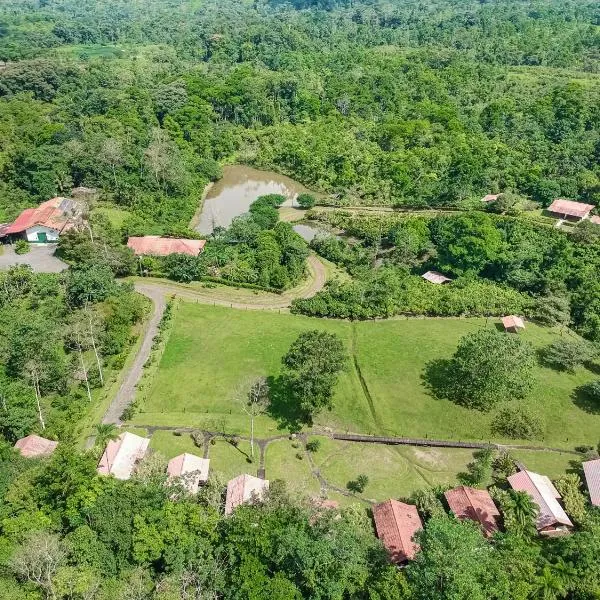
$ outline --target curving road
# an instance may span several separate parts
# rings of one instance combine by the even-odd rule
[[[173,296],[195,302],[241,309],[273,310],[289,308],[293,299],[311,297],[324,287],[327,277],[325,265],[315,256],[311,255],[307,260],[309,276],[302,284],[280,295],[278,294],[262,292],[255,294],[251,292],[241,298],[233,298],[234,289],[221,286],[214,288],[193,287],[164,280],[148,278],[135,280],[135,290],[148,297],[153,302],[153,313],[143,334],[143,339],[133,363],[125,375],[117,393],[103,417],[102,423],[120,425],[120,416],[134,398],[136,387],[143,373],[143,368],[151,353],[153,340],[156,335],[166,304],[166,296]]]

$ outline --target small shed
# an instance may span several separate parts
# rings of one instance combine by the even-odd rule
[[[510,315],[502,318],[502,323],[506,332],[517,333],[521,330],[525,329],[525,325],[523,320],[521,317],[514,315]]]
[[[225,507],[225,514],[228,515],[232,513],[235,508],[242,504],[258,501],[262,501],[269,486],[269,481],[247,474],[242,474],[228,482]]]
[[[125,480],[129,479],[133,473],[137,464],[144,456],[151,440],[128,432],[124,432],[115,440],[110,440],[107,445],[98,465],[97,472],[102,475],[113,475],[115,478]]]
[[[583,463],[583,468],[586,481],[589,492],[592,505],[596,506],[600,506],[600,458],[584,462]]]
[[[499,524],[500,514],[490,495],[487,491],[464,486],[459,487],[446,491],[444,495],[451,511],[461,520],[468,519],[479,523],[485,536],[490,537],[499,530]]]
[[[14,447],[19,450],[21,455],[27,458],[32,458],[43,457],[51,455],[58,445],[58,441],[49,440],[34,434],[32,434],[17,441]]]
[[[167,471],[170,480],[181,478],[182,485],[192,494],[196,494],[198,490],[200,483],[205,483],[208,479],[210,460],[202,458],[189,453],[185,453],[175,457],[169,461]]]
[[[157,236],[144,236],[142,237],[131,237],[128,239],[127,246],[132,249],[135,255],[140,256],[167,256],[173,254],[186,254],[192,256],[198,256],[202,251],[206,242],[205,240],[197,240],[178,238],[172,238]]]
[[[445,284],[451,282],[452,280],[446,276],[438,272],[434,271],[428,271],[422,275],[422,278],[431,283],[436,284]]]
[[[419,549],[418,545],[414,540],[414,535],[423,528],[416,506],[403,503],[393,499],[374,505],[372,510],[378,538],[382,541],[393,563],[402,564],[413,558]]]
[[[494,202],[499,198],[501,194],[487,194],[482,198],[482,202],[489,203]]]
[[[594,205],[582,203],[565,199],[555,199],[547,209],[547,211],[556,217],[561,219],[577,221],[585,219],[589,217],[589,213],[595,208]]]

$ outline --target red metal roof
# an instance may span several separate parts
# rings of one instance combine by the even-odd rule
[[[511,316],[506,316],[502,318],[502,322],[506,330],[507,329],[524,329],[525,327],[523,320],[519,317],[514,315],[509,315]]]
[[[378,538],[382,541],[390,556],[391,561],[397,564],[402,563],[414,557],[419,548],[413,540],[414,535],[422,528],[422,523],[415,506],[406,504],[392,499],[373,506],[373,514]]]
[[[586,217],[594,207],[594,205],[587,204],[564,199],[556,199],[548,208],[547,210],[556,214],[582,218]]]
[[[21,455],[28,458],[33,457],[47,456],[53,453],[58,445],[57,441],[49,440],[33,434],[17,441],[14,447],[20,451]]]
[[[437,284],[443,284],[452,281],[451,279],[440,273],[435,271],[428,271],[422,275],[422,278],[432,283]]]
[[[583,462],[583,467],[587,485],[590,495],[591,503],[596,506],[600,506],[600,458],[593,460]]]
[[[71,215],[62,207],[65,203],[71,211],[73,208],[73,201],[60,197],[56,197],[41,204],[36,208],[31,208],[24,210],[10,226],[5,230],[5,234],[12,234],[21,233],[26,230],[37,225],[46,227],[60,232],[70,228],[74,225],[70,220]]]
[[[129,237],[127,245],[138,255],[165,256],[176,253],[197,256],[202,250],[206,242],[205,240],[197,240],[174,238],[170,238],[158,236],[145,236],[141,237]]]
[[[500,514],[491,497],[487,491],[464,486],[461,486],[445,492],[445,497],[452,512],[460,519],[468,519],[479,522],[483,530],[484,534],[488,537],[499,530],[498,522]]]
[[[253,501],[254,499],[258,500],[262,500],[266,491],[269,487],[269,481],[265,480],[246,474],[242,474],[228,482],[225,507],[225,515],[231,514],[236,507],[244,503]]]
[[[487,194],[482,198],[482,202],[492,202],[496,201],[501,194]]]

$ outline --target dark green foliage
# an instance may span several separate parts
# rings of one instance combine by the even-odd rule
[[[302,209],[310,209],[314,207],[316,203],[316,199],[313,195],[306,193],[300,193],[296,199],[298,206]]]
[[[594,359],[597,355],[597,351],[592,344],[584,340],[572,339],[561,337],[553,342],[549,345],[541,350],[541,356],[544,363],[553,368],[566,371],[573,373],[576,367],[583,365]]]
[[[502,437],[513,439],[528,440],[541,439],[543,435],[544,427],[542,419],[525,407],[519,405],[515,405],[500,409],[493,419],[491,425],[491,429],[493,433]]]
[[[310,440],[306,442],[306,448],[309,452],[314,453],[316,453],[319,449],[321,445],[321,440],[317,439],[319,438],[315,438]]]
[[[485,449],[477,452],[474,456],[474,460],[467,465],[468,472],[459,474],[459,480],[465,485],[477,487],[481,487],[488,484],[492,474],[492,467],[494,460],[494,453],[492,449]]]
[[[20,255],[28,253],[30,250],[30,245],[26,240],[20,239],[15,243],[15,254]]]
[[[500,333],[494,329],[484,328],[464,336],[459,342],[457,351],[450,361],[438,361],[428,366],[426,376],[435,393],[467,407],[488,410],[499,402],[524,397],[532,385],[531,374],[535,360],[532,346],[515,335]]]
[[[349,491],[356,493],[363,493],[369,482],[368,476],[364,474],[356,476],[356,479],[349,481],[346,486]]]
[[[66,288],[68,301],[71,305],[80,307],[88,303],[96,303],[104,300],[118,292],[118,284],[115,282],[113,274],[110,268],[104,265],[94,265],[88,268],[71,269],[66,276]]]
[[[165,258],[163,264],[166,275],[171,279],[180,282],[188,283],[195,280],[199,279],[202,274],[201,263],[197,257],[186,254],[171,254]]]

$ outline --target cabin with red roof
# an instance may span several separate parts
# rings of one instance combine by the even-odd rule
[[[391,499],[374,506],[372,510],[378,538],[381,540],[394,564],[402,564],[413,558],[419,549],[418,545],[414,540],[415,534],[422,529],[422,523],[417,511],[416,506],[403,503],[396,500]]]
[[[594,205],[582,203],[564,199],[555,199],[547,209],[549,213],[557,218],[574,221],[578,221],[586,219],[589,217],[589,213],[594,209]]]
[[[21,455],[27,458],[35,458],[48,456],[52,454],[58,445],[57,441],[50,440],[34,434],[32,434],[16,441],[14,448],[20,451]]]
[[[186,490],[191,494],[197,494],[200,483],[204,483],[208,480],[210,460],[202,458],[190,453],[185,453],[172,458],[168,463],[167,471],[170,481],[179,481]]]
[[[476,522],[480,525],[483,532],[486,537],[490,537],[499,530],[499,526],[500,514],[490,495],[487,491],[464,486],[459,487],[446,491],[444,495],[450,509],[459,520],[471,520]]]
[[[269,487],[269,481],[247,474],[242,474],[228,482],[225,506],[225,514],[230,515],[234,509],[242,504],[258,501],[262,501]]]

